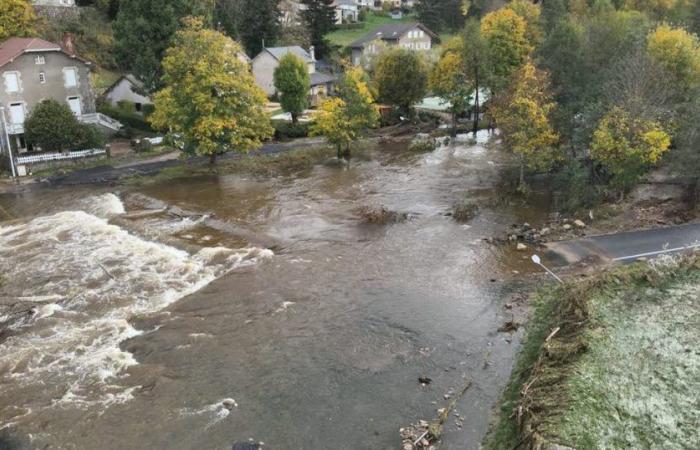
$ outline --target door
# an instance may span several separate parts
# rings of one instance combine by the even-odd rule
[[[10,123],[14,125],[22,125],[25,120],[24,107],[22,103],[15,103],[10,105]]]
[[[69,97],[68,99],[68,103],[71,110],[74,114],[76,116],[81,116],[82,112],[81,107],[80,97]]]

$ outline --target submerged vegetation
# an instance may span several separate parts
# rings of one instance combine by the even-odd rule
[[[690,449],[700,438],[697,426],[700,416],[694,397],[700,373],[700,356],[696,344],[700,334],[700,323],[698,285],[700,281],[700,257],[695,256],[663,263],[642,263],[612,270],[593,277],[541,291],[536,297],[536,308],[518,364],[504,395],[499,422],[487,439],[486,449],[531,448],[556,444],[582,449],[609,448],[667,448]]]

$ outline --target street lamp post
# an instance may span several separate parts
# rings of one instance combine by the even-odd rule
[[[541,258],[537,255],[536,254],[531,256],[532,262],[539,266],[543,268],[546,272],[554,278],[560,283],[563,283],[563,280],[559,277],[542,263]]]
[[[0,105],[0,119],[2,123],[2,127],[4,131],[4,137],[7,144],[8,155],[11,169],[12,177],[16,178],[15,164],[14,161],[9,134],[8,126],[5,117],[5,107]]]

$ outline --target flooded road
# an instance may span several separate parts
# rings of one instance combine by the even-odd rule
[[[482,239],[532,217],[515,208],[482,206],[475,220],[461,225],[445,214],[466,198],[489,206],[496,195],[500,156],[496,150],[462,142],[423,155],[408,155],[402,145],[384,145],[346,167],[324,163],[307,172],[271,179],[236,174],[185,179],[142,188],[86,187],[38,191],[0,198],[0,206],[19,219],[0,223],[0,323],[0,440],[13,448],[91,449],[229,449],[235,442],[263,442],[268,449],[398,449],[398,428],[421,419],[433,419],[451,391],[459,390],[467,378],[474,383],[456,409],[466,419],[461,429],[450,419],[442,449],[475,449],[486,431],[491,411],[508,377],[519,337],[495,332],[512,314],[503,308],[504,299],[529,269],[523,254],[486,244]],[[356,212],[363,206],[384,207],[409,214],[404,223],[381,225],[364,224]],[[418,376],[429,376],[433,383],[421,387]]]

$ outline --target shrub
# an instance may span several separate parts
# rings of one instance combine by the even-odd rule
[[[68,106],[55,100],[43,100],[33,110],[25,122],[25,136],[29,142],[44,151],[59,151],[96,148],[104,145],[105,139],[98,129],[91,125],[80,124]]]
[[[309,123],[302,123],[300,122],[296,124],[284,121],[273,121],[273,125],[275,129],[275,139],[280,140],[308,137],[309,133]]]
[[[436,140],[432,138],[416,138],[409,146],[409,151],[417,153],[422,153],[431,152],[435,150],[437,146]]]
[[[402,213],[389,210],[384,207],[375,208],[373,207],[366,206],[358,209],[358,214],[364,222],[372,224],[383,224],[398,223],[406,221],[408,217],[407,213]]]
[[[571,160],[563,166],[560,169],[554,176],[554,185],[556,190],[559,194],[557,208],[566,212],[574,211],[581,208],[594,206],[600,202],[600,188],[591,182],[590,171],[589,167],[577,160]]]
[[[478,207],[476,204],[468,202],[463,202],[454,206],[452,215],[455,221],[462,223],[467,222],[473,219],[476,215],[478,211]]]
[[[135,109],[134,104],[130,102],[119,102],[118,106],[114,106],[108,102],[103,102],[98,105],[98,111],[119,121],[127,128],[144,132],[154,132],[147,118],[153,110],[153,105],[145,105],[143,110],[144,114],[142,115],[138,114]],[[129,131],[126,132],[129,134],[134,134]]]

